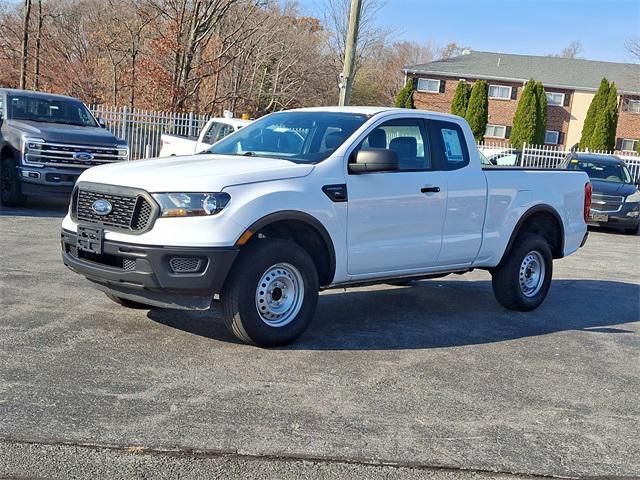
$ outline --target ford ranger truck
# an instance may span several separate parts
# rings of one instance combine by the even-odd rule
[[[127,144],[102,127],[82,102],[70,97],[22,90],[0,89],[0,158],[1,200],[3,205],[14,206],[22,204],[28,196],[56,195],[69,197],[76,181],[82,172],[92,166],[128,160],[129,152]]]
[[[244,342],[265,346],[286,344],[302,334],[314,316],[320,289],[383,283],[399,283],[480,269],[491,271],[494,296],[505,309],[532,311],[544,301],[551,284],[553,261],[575,252],[586,240],[591,188],[587,174],[578,171],[483,167],[469,126],[461,117],[418,110],[360,107],[326,107],[286,111],[267,115],[211,147],[207,154],[100,166],[83,172],[73,193],[69,213],[62,222],[62,261],[119,304],[130,308],[219,309],[229,330]]]

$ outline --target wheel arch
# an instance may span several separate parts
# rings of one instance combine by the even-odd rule
[[[336,263],[335,248],[331,236],[319,219],[305,212],[294,210],[286,210],[268,214],[256,221],[244,231],[235,244],[241,246],[260,238],[260,234],[277,238],[286,238],[295,242],[307,251],[313,260],[319,275],[319,282],[322,287],[331,284],[335,275]]]
[[[554,207],[546,204],[541,204],[532,207],[524,212],[516,224],[512,232],[499,264],[502,264],[512,248],[519,235],[529,232],[538,234],[547,240],[549,243],[554,259],[558,259],[564,257],[564,242],[565,238],[564,225],[560,215]],[[548,226],[553,224],[553,228]]]

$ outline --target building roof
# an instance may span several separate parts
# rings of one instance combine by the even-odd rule
[[[431,74],[458,78],[485,79],[524,82],[531,78],[541,81],[545,86],[578,90],[596,91],[603,77],[615,82],[619,93],[640,94],[640,65],[546,56],[534,56],[475,51],[466,51],[463,55],[419,65],[407,66],[402,70],[408,73]]]

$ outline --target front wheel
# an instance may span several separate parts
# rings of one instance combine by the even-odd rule
[[[259,239],[255,243],[247,245],[241,253],[220,294],[222,315],[228,329],[242,341],[265,347],[287,344],[291,342],[304,332],[314,315],[317,303],[319,287],[318,276],[314,263],[307,252],[294,242],[278,239]]]
[[[530,234],[522,237],[510,251],[507,258],[492,272],[492,284],[495,297],[502,306],[508,309],[522,311],[530,311],[536,309],[545,299],[550,286],[552,275],[552,253],[546,240],[538,235]]]
[[[15,159],[11,158],[5,158],[1,163],[0,177],[1,199],[1,204],[8,206],[18,206],[24,203],[25,197],[22,193],[20,180],[18,174],[17,163]]]

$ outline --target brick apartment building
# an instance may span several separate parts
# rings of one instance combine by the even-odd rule
[[[543,83],[547,95],[548,109],[546,144],[570,147],[579,142],[586,112],[603,77],[616,83],[619,99],[619,116],[616,138],[616,150],[634,151],[640,141],[640,65],[574,59],[481,52],[466,50],[462,55],[425,64],[406,67],[403,70],[408,78],[412,78],[414,83],[414,103],[416,108],[444,112],[449,112],[458,82],[465,81],[471,84],[478,79],[486,80],[489,85],[489,120],[484,140],[499,143],[507,143],[517,106],[524,84],[528,79],[533,78]]]

